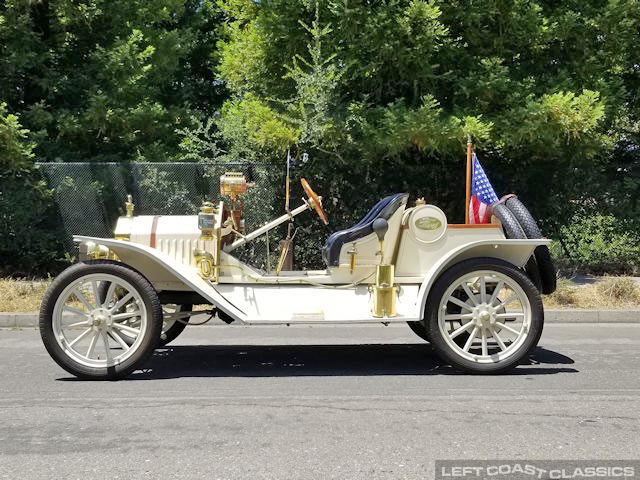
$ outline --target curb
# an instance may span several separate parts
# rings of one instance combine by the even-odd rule
[[[636,323],[640,324],[640,310],[597,310],[575,309],[547,309],[545,312],[545,323],[552,323],[564,324],[581,323],[600,324],[619,323]],[[38,312],[30,312],[28,313],[0,313],[0,328],[38,328]],[[204,326],[216,326],[225,325],[224,323],[216,319]]]
[[[640,324],[640,310],[598,310],[576,309],[545,309],[545,322],[550,323],[590,323],[594,324],[619,323],[636,323]]]
[[[0,313],[0,328],[34,328],[38,326],[38,312],[31,312],[29,313]]]

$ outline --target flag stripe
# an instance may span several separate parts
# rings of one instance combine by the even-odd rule
[[[489,212],[489,208],[486,204],[482,204],[482,208],[483,210],[481,223],[488,223]]]
[[[475,154],[473,154],[471,196],[469,207],[469,222],[472,224],[488,223],[490,220],[489,207],[499,200]]]

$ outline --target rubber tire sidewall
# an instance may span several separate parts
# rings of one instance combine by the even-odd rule
[[[508,207],[503,203],[498,203],[493,208],[493,214],[500,220],[507,239],[527,239],[527,236],[518,219]],[[538,290],[542,293],[543,287],[543,283],[535,255],[532,255],[528,260],[524,268],[525,271]]]
[[[539,245],[534,249],[534,254],[539,273],[541,284],[541,290],[543,294],[551,294],[556,290],[557,282],[556,271],[549,249],[546,245]],[[539,239],[544,238],[541,231],[532,215],[524,205],[517,197],[513,196],[506,200],[505,205],[518,221],[527,238],[532,239]]]
[[[174,340],[184,331],[188,324],[190,317],[186,317],[188,318],[182,320],[187,323],[185,323],[176,320],[173,325],[166,330],[165,333],[166,338],[163,341],[162,337],[159,342],[159,346],[163,347],[167,345]],[[189,311],[193,309],[193,305],[181,304],[183,305],[178,305],[181,307],[181,311]]]
[[[158,347],[163,347],[175,339],[183,332],[187,325],[181,322],[175,321],[173,325],[165,332],[165,339],[160,338],[158,345]],[[102,301],[106,293],[107,289],[105,285],[101,284],[99,287],[98,292]],[[186,304],[177,305],[181,308],[181,311],[192,310],[193,305]],[[129,336],[124,336],[123,339],[126,343],[130,345],[133,343]],[[186,322],[188,323],[190,317],[186,317]]]
[[[479,374],[495,374],[504,372],[520,364],[538,344],[544,325],[544,311],[539,291],[527,276],[520,270],[511,264],[502,260],[493,258],[475,258],[462,261],[447,269],[435,282],[428,296],[425,312],[425,321],[431,344],[441,359],[453,367],[468,373]],[[519,349],[508,358],[496,363],[488,364],[480,364],[461,357],[454,352],[445,341],[438,325],[438,311],[442,297],[451,284],[462,276],[477,270],[496,271],[513,279],[518,283],[528,297],[531,308],[531,325],[528,337]]]
[[[414,333],[419,337],[425,341],[430,342],[427,331],[422,321],[409,321],[411,322],[406,322],[409,327],[412,331]]]
[[[516,216],[510,211],[506,205],[499,203],[493,206],[493,213],[501,222],[505,235],[509,239],[526,239],[527,237]]]
[[[159,342],[162,325],[162,311],[157,293],[151,284],[139,273],[117,262],[96,260],[79,263],[64,270],[53,282],[43,298],[39,316],[39,327],[42,340],[48,352],[57,364],[68,372],[82,379],[101,380],[113,380],[123,378],[127,376],[142,365],[155,349]],[[67,356],[58,343],[53,332],[53,311],[59,296],[68,285],[84,276],[99,273],[108,274],[122,278],[132,285],[139,293],[144,303],[149,316],[147,329],[142,342],[136,352],[120,364],[102,368],[90,367],[79,364]]]

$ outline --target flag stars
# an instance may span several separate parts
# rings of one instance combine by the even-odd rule
[[[475,200],[481,204],[487,205],[487,206],[498,201],[498,198],[493,189],[488,179],[477,158],[474,153],[473,160],[472,191]]]

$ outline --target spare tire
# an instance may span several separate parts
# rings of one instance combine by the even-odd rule
[[[526,239],[528,238],[516,216],[512,212],[504,203],[498,203],[493,206],[493,215],[499,219],[502,225],[505,235],[509,239]],[[535,255],[532,255],[527,262],[524,269],[527,274],[538,290],[538,291],[543,292],[543,283]]]
[[[553,293],[556,289],[556,270],[553,263],[549,249],[546,245],[540,245],[535,248],[534,253],[541,279],[542,286],[541,293],[546,294]],[[517,219],[527,238],[532,239],[542,239],[544,237],[535,220],[528,210],[516,196],[511,196],[505,200],[505,204],[509,210]]]

